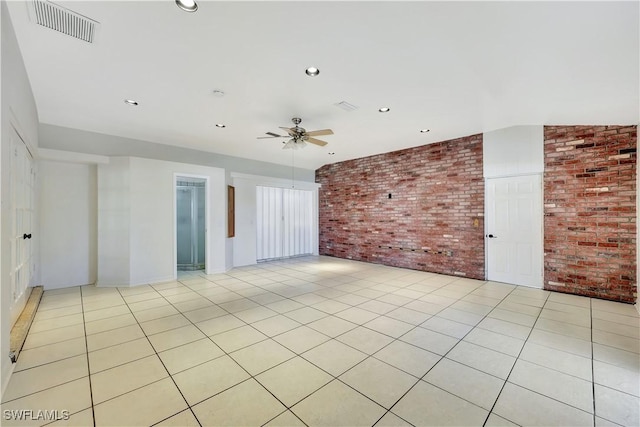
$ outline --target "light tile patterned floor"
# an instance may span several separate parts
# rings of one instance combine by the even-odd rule
[[[51,425],[106,426],[318,425],[335,426],[470,425],[474,426],[541,425],[638,425],[640,404],[639,317],[634,306],[514,286],[323,257],[306,257],[256,265],[209,276],[201,272],[181,273],[179,281],[132,288],[98,288],[91,286],[46,291],[2,403],[3,417],[12,410],[32,410],[43,419],[16,424],[45,425],[47,416],[37,410],[68,411],[72,416]],[[2,425],[15,423],[4,418]]]

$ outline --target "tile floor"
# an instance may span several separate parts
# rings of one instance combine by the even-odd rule
[[[17,424],[36,425],[49,422],[37,410],[68,411],[71,416],[50,425],[275,426],[321,425],[330,426],[479,425],[492,426],[529,425],[600,426],[640,424],[639,316],[634,306],[514,286],[323,257],[306,257],[235,269],[225,274],[185,273],[175,282],[121,289],[88,286],[46,291],[2,402],[3,426],[14,422],[6,419],[11,410],[31,410],[42,419]]]

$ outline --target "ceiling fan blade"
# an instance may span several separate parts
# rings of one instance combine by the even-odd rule
[[[324,130],[319,130],[306,132],[306,135],[311,136],[316,136],[331,135],[335,133],[330,129],[322,129]]]
[[[324,146],[328,144],[327,142],[314,138],[310,137],[306,139],[306,142],[318,145],[319,146]]]
[[[286,131],[289,135],[292,135],[294,132],[294,128],[280,127],[280,129],[282,129]]]
[[[266,132],[267,135],[271,135],[270,136],[264,137],[257,137],[257,139],[265,139],[282,138],[287,138],[291,136],[287,135],[281,135],[271,132]]]

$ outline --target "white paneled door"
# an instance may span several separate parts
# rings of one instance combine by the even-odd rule
[[[532,175],[486,179],[486,227],[485,238],[487,253],[487,278],[494,281],[541,288],[543,283],[543,228],[542,187],[541,174]]]
[[[312,191],[260,186],[257,186],[257,261],[312,254],[313,252],[313,214]]]
[[[29,294],[27,290],[34,272],[34,268],[32,252],[33,248],[34,196],[35,174],[32,157],[27,147],[16,131],[12,127],[11,132],[10,192],[11,232],[10,252],[11,260],[10,268],[11,304],[11,325],[13,325],[22,311]]]

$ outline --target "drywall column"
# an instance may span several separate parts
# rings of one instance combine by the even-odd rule
[[[42,149],[40,153],[39,167],[40,207],[47,214],[40,217],[41,282],[45,290],[96,283],[97,271],[97,163],[106,163],[109,159],[101,156],[81,155]],[[49,159],[59,158],[59,160],[43,160],[43,156]]]
[[[130,170],[130,157],[111,157],[109,164],[102,164],[98,166],[98,261],[97,286],[128,286],[130,282],[130,231],[131,221]]]

